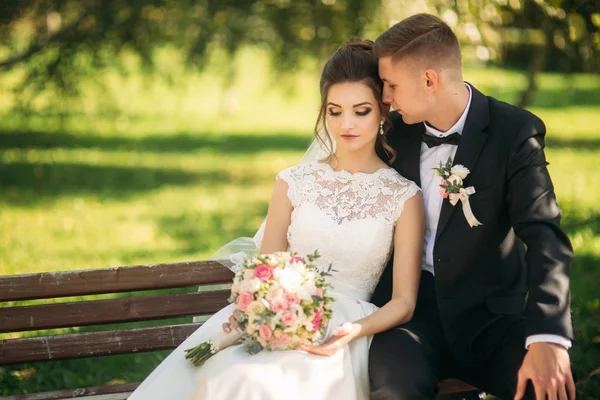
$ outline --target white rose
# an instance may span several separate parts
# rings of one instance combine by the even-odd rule
[[[279,281],[281,277],[281,273],[282,269],[278,268],[274,268],[273,271],[273,278],[275,281]]]
[[[313,327],[312,320],[309,319],[305,321],[303,325],[305,329],[309,332],[313,332]]]
[[[470,172],[470,170],[462,165],[453,165],[451,169],[451,174],[455,175],[461,178],[461,179],[465,179],[468,175]]]
[[[245,280],[241,282],[239,287],[241,292],[245,292],[254,293],[259,289],[261,283],[260,279],[256,278],[252,278],[254,279]]]
[[[453,183],[460,186],[463,182],[462,178],[458,175],[453,174],[446,180],[450,183]]]
[[[281,285],[286,291],[291,292],[296,292],[301,284],[302,276],[297,272],[291,269],[286,269],[281,270],[281,275],[279,281]]]
[[[312,298],[312,296],[316,294],[316,290],[317,288],[314,281],[310,280],[307,280],[303,285],[303,289],[307,291],[310,297],[308,298]]]
[[[312,294],[303,286],[298,289],[297,293],[300,300],[311,300],[312,298]]]

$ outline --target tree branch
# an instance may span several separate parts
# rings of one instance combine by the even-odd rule
[[[39,39],[32,44],[30,46],[26,51],[21,54],[10,58],[6,60],[0,61],[0,71],[4,70],[8,70],[12,68],[16,65],[27,60],[44,49],[47,46],[51,43],[59,40],[78,27],[81,22],[90,14],[86,11],[81,14],[79,18],[58,32],[45,38]]]

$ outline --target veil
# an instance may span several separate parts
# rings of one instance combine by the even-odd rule
[[[263,237],[266,224],[266,216],[257,231],[253,237],[240,237],[224,245],[211,256],[209,260],[216,261],[230,269],[234,273],[238,272],[240,265],[246,256],[253,256],[259,253]],[[322,130],[317,133],[321,138],[315,138],[304,154],[299,163],[308,163],[326,158],[335,151],[336,145],[335,141],[331,138],[326,130]],[[331,149],[325,144],[331,143],[332,147]]]

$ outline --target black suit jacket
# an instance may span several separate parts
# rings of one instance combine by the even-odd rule
[[[460,202],[454,207],[445,199],[441,211],[433,253],[436,297],[444,334],[455,356],[467,365],[477,365],[493,352],[509,325],[519,319],[526,318],[526,335],[541,334],[555,334],[574,340],[570,309],[569,266],[573,253],[569,239],[560,227],[561,213],[557,204],[544,153],[545,126],[541,120],[531,113],[484,95],[472,87],[472,100],[454,163],[466,166],[471,172],[464,181],[464,187],[474,186],[477,192],[469,198],[473,213],[483,225],[471,228],[465,219]],[[392,115],[393,128],[388,137],[397,154],[393,167],[402,175],[420,185],[420,149],[424,123],[407,125],[395,111]],[[391,297],[391,260],[372,298],[374,304],[383,305]]]

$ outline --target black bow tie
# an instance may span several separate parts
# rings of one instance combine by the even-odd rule
[[[461,135],[458,133],[453,133],[450,135],[443,137],[438,137],[432,136],[423,131],[422,138],[422,142],[426,144],[430,148],[438,146],[443,144],[458,145],[460,141]]]

